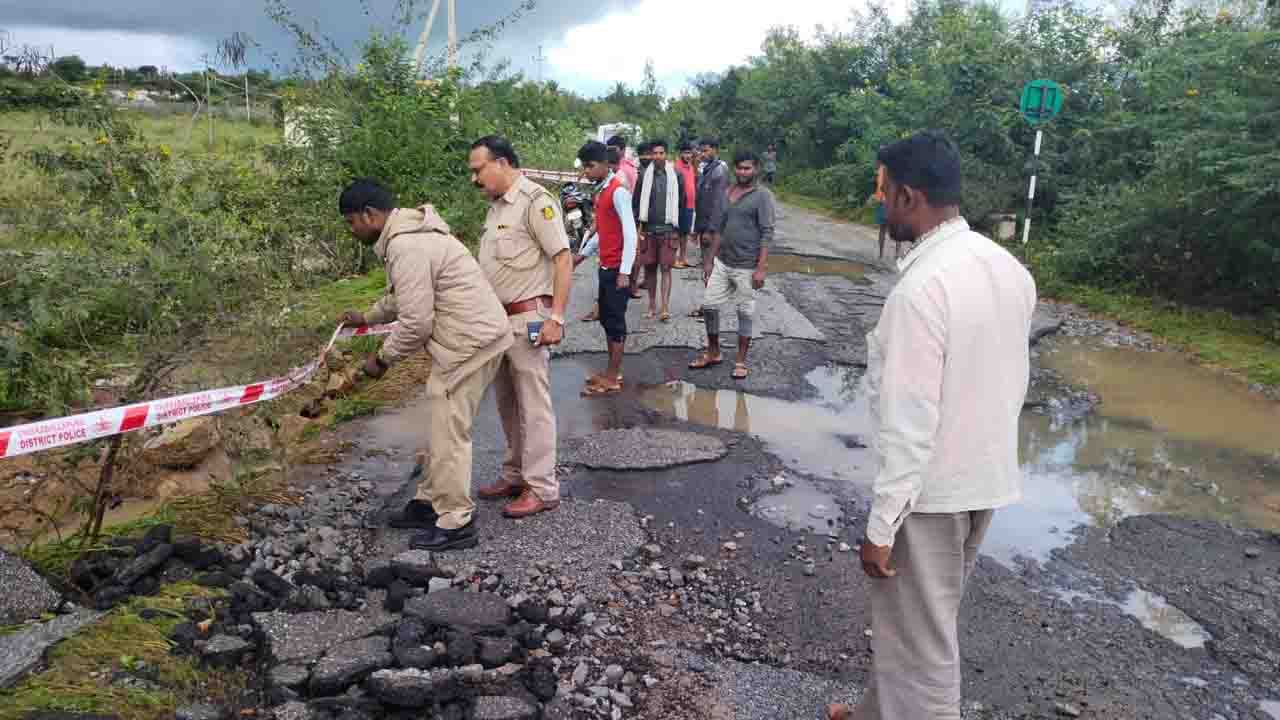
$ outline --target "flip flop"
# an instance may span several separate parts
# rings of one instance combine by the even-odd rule
[[[670,322],[672,318],[671,314],[668,312],[664,312],[659,315],[659,320],[664,323]]]
[[[621,383],[610,384],[596,384],[588,383],[581,392],[581,397],[593,397],[617,394],[623,391],[623,387]]]
[[[703,369],[714,366],[719,365],[723,362],[723,357],[712,360],[712,359],[706,352],[699,354],[698,358],[691,362],[688,367],[691,369]]]
[[[657,314],[651,311],[646,311],[643,318],[647,320],[653,320],[657,318]]]
[[[606,377],[598,373],[587,376],[586,384],[595,385],[603,384],[608,382]],[[616,380],[618,384],[623,385],[624,377],[621,373],[617,375]]]
[[[751,372],[745,363],[736,363],[732,373],[732,377],[737,380],[742,380],[747,378]]]

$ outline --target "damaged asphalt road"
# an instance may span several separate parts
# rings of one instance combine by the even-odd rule
[[[556,656],[562,689],[580,694],[572,678],[577,670],[593,676],[612,663],[647,679],[632,708],[616,705],[621,717],[750,719],[817,718],[827,702],[855,700],[865,683],[871,663],[866,582],[855,556],[869,501],[856,476],[805,471],[767,431],[760,398],[812,409],[829,406],[828,391],[811,383],[824,372],[845,377],[855,388],[865,362],[865,336],[893,279],[875,268],[865,281],[832,275],[780,274],[769,277],[770,293],[808,324],[791,336],[768,334],[752,345],[752,375],[743,383],[730,378],[731,363],[695,374],[685,368],[702,339],[687,317],[667,328],[645,328],[643,300],[632,303],[635,327],[651,336],[624,362],[627,390],[617,397],[586,399],[577,396],[584,378],[605,362],[593,349],[599,326],[571,321],[567,331],[576,344],[553,360],[552,386],[560,424],[565,502],[560,511],[518,522],[503,520],[493,504],[481,507],[481,548],[439,560],[462,567],[480,565],[518,587],[546,579],[536,563],[549,563],[613,621],[595,644]],[[1272,534],[1239,532],[1211,523],[1166,516],[1134,516],[1111,528],[1061,527],[1061,547],[1035,557],[983,556],[970,587],[961,617],[966,718],[1211,718],[1264,720],[1280,716],[1280,692],[1280,541]],[[412,492],[405,482],[427,418],[420,400],[351,424],[341,432],[350,449],[334,471],[371,480],[382,507],[394,507]],[[777,252],[812,253],[874,263],[874,234],[786,207]],[[699,434],[713,443],[691,443],[688,465],[670,447],[655,470],[610,469],[609,452],[624,469],[638,452],[629,446],[591,448],[591,469],[573,462],[572,448],[630,427]],[[487,400],[475,429],[475,484],[497,477],[504,444],[494,404]],[[1029,402],[1068,421],[1095,403],[1037,371]],[[1208,636],[1199,646],[1185,647],[1162,632],[1159,612],[1133,612],[1134,596],[1165,602]],[[768,498],[802,493],[824,512],[798,513],[802,530],[760,512]],[[655,389],[683,382],[713,391],[710,410],[695,408],[699,394],[677,407],[654,401]],[[382,527],[370,517],[370,564],[402,552],[408,536]],[[672,311],[693,306],[701,283],[679,281]],[[576,293],[594,293],[594,275],[581,268]],[[859,446],[856,425],[844,437],[849,449]],[[751,433],[739,418],[751,409]],[[706,456],[722,444],[721,460]]]

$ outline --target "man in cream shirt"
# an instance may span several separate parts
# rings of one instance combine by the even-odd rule
[[[861,720],[959,720],[961,693],[957,622],[961,598],[995,509],[1017,502],[1022,492],[1018,456],[1018,420],[1029,381],[1029,331],[1037,296],[1033,279],[1017,259],[997,244],[972,230],[960,214],[961,164],[955,145],[937,133],[921,133],[881,149],[878,160],[885,169],[885,204],[890,234],[895,241],[917,240],[915,248],[899,263],[901,278],[887,300],[876,329],[868,335],[868,392],[880,468],[874,484],[874,498],[860,559],[870,578],[874,665],[869,692],[852,716]],[[850,718],[848,706],[831,705],[827,714],[834,720]]]

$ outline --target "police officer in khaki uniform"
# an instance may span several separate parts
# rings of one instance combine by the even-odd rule
[[[439,551],[474,547],[479,542],[471,490],[472,456],[472,426],[485,392],[496,376],[512,342],[508,317],[478,264],[430,204],[415,208],[396,208],[392,193],[373,180],[356,180],[340,195],[339,208],[356,238],[373,247],[375,254],[386,263],[389,292],[367,312],[345,311],[340,322],[355,326],[399,320],[396,329],[364,364],[364,372],[375,379],[409,355],[426,350],[433,364],[425,389],[430,409],[428,435],[430,454],[424,477],[417,482],[415,498],[390,517],[391,527],[423,530],[409,540],[412,548]]]
[[[572,275],[572,260],[559,202],[547,190],[520,173],[518,157],[508,139],[490,135],[474,142],[469,158],[473,181],[491,200],[479,251],[480,264],[508,315],[515,341],[506,352],[494,385],[498,407],[508,445],[501,476],[495,484],[479,489],[481,499],[517,498],[503,509],[506,516],[520,518],[555,509],[559,504],[559,484],[555,474],[557,433],[550,392],[550,347],[561,342]],[[531,338],[530,323],[542,322],[536,341]]]

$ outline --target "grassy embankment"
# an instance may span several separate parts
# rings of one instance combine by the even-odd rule
[[[200,120],[193,125],[189,116],[168,114],[156,115],[137,110],[128,112],[130,117],[135,118],[139,128],[147,137],[172,149],[178,155],[207,152],[238,152],[277,140],[280,130],[267,123],[232,121],[219,118],[215,120],[213,145],[209,141],[208,121]],[[21,152],[70,140],[89,141],[93,139],[88,131],[54,122],[47,112],[23,111],[0,113],[0,134],[12,141],[11,152]]]
[[[157,596],[136,598],[49,652],[47,670],[29,677],[13,689],[0,692],[0,720],[16,720],[38,711],[103,712],[128,720],[147,720],[170,717],[180,705],[205,698],[232,698],[245,681],[239,672],[201,670],[191,659],[172,655],[168,636],[189,599],[208,596],[209,590],[186,583],[166,585]],[[281,297],[262,298],[261,316],[279,316],[280,307],[291,308],[283,327],[276,327],[290,339],[269,354],[278,372],[305,361],[332,332],[334,316],[345,308],[364,309],[382,293],[386,276],[379,270],[368,275],[341,280]],[[106,528],[98,546],[104,546],[111,537],[138,534],[159,523],[173,523],[180,531],[217,537],[228,519],[262,502],[289,502],[268,478],[240,477],[205,494],[181,498],[127,524]],[[205,125],[192,130],[186,117],[141,117],[139,123],[147,135],[168,146],[176,157],[212,154],[256,152],[277,137],[275,128],[220,121],[211,147]],[[10,113],[0,117],[0,137],[10,142],[0,168],[31,197],[51,190],[44,178],[22,159],[20,153],[69,140],[90,140],[86,133],[56,124],[39,113]],[[414,368],[397,368],[379,383],[365,384],[330,406],[328,414],[311,422],[296,442],[314,440],[339,422],[364,414],[400,397],[404,378],[416,377]],[[61,575],[83,548],[76,537],[27,547],[26,557],[48,575]],[[234,326],[219,328],[201,347],[234,347],[260,342],[253,331]],[[245,368],[216,367],[236,360],[236,352],[213,352],[203,357],[198,349],[191,354],[196,362],[207,363],[209,377],[243,374]],[[302,400],[292,395],[256,408],[276,420],[296,413]],[[346,347],[355,358],[375,348],[378,339],[359,339]],[[116,682],[117,672],[146,677],[150,683],[127,687]],[[16,189],[5,194],[5,212],[21,212]],[[21,238],[3,237],[12,231],[0,225],[0,246],[21,247]],[[21,629],[0,627],[0,634]],[[128,364],[132,357],[115,358]]]
[[[1225,311],[1184,306],[1155,298],[1050,279],[1051,275],[1033,261],[1031,268],[1041,286],[1041,293],[1046,297],[1075,304],[1124,324],[1150,333],[1157,338],[1189,353],[1205,364],[1246,380],[1274,388],[1280,387],[1280,344],[1274,340],[1277,330],[1267,319],[1234,315]],[[874,212],[868,207],[850,211],[830,202],[779,189],[776,194],[783,201],[837,220],[871,224]]]
[[[185,621],[184,611],[190,599],[214,597],[219,592],[188,583],[176,583],[165,587],[156,596],[135,598],[50,651],[47,670],[29,678],[8,691],[0,692],[0,720],[19,720],[39,712],[103,713],[126,720],[159,720],[173,717],[175,709],[183,704],[206,699],[233,701],[243,690],[246,680],[242,671],[210,671],[201,669],[193,658],[173,655],[168,637],[179,623]],[[140,679],[126,684],[122,680],[127,677]]]

